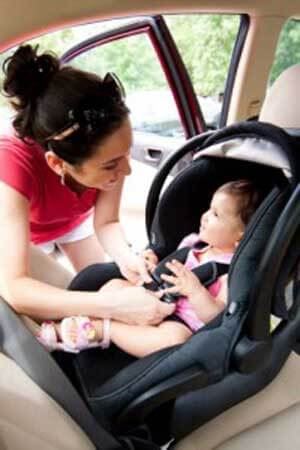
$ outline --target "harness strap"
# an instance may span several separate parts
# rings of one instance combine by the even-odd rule
[[[170,275],[171,273],[166,267],[166,263],[174,259],[184,263],[187,257],[190,247],[185,247],[175,251],[162,260],[158,265],[152,275],[153,281],[152,283],[146,285],[147,288],[154,291],[159,289],[164,288],[171,286],[171,284],[161,280],[161,275],[164,274]],[[207,287],[214,283],[221,275],[228,273],[229,268],[229,264],[217,262],[218,261],[209,261],[194,268],[192,271],[198,278],[205,287]],[[168,293],[160,299],[169,303],[176,300],[178,297],[178,295]]]

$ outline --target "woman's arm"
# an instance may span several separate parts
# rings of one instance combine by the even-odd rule
[[[164,317],[172,312],[163,303],[158,301],[154,296],[150,295],[141,302],[138,294],[131,293],[130,288],[114,294],[95,292],[78,292],[63,290],[32,278],[30,273],[29,262],[29,202],[25,197],[4,183],[0,182],[0,287],[1,294],[10,305],[18,312],[39,319],[59,319],[71,315],[88,315],[103,318],[109,317],[129,323],[158,323]]]
[[[124,181],[124,176],[119,182],[116,188],[111,191],[104,191],[100,192],[98,198],[95,209],[95,215],[94,224],[97,236],[106,252],[113,258],[120,268],[123,275],[133,283],[137,283],[142,280],[142,282],[151,282],[146,266],[146,263],[142,257],[134,254],[129,246],[119,220],[119,214],[121,197]]]
[[[97,235],[105,251],[117,261],[123,257],[130,254],[131,252],[124,233],[120,223],[119,214],[121,197],[124,181],[124,177],[122,177],[115,188],[110,191],[100,191],[95,208],[95,213],[94,224]]]

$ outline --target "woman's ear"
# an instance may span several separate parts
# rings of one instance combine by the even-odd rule
[[[45,158],[47,163],[51,170],[53,170],[57,175],[62,176],[64,175],[65,171],[65,161],[55,154],[53,151],[50,150],[45,153]]]

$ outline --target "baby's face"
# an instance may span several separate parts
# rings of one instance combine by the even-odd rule
[[[243,234],[245,227],[238,212],[238,200],[235,196],[222,192],[218,192],[213,195],[209,210],[202,215],[200,223],[199,238],[210,245],[223,251],[232,252],[235,250],[236,246]]]

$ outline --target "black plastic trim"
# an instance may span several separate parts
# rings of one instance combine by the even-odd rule
[[[170,156],[165,160],[157,173],[154,178],[148,195],[146,207],[146,228],[149,240],[151,243],[151,237],[150,235],[152,222],[154,217],[160,194],[162,188],[167,177],[172,169],[177,163],[182,158],[186,155],[190,153],[195,153],[199,147],[200,143],[199,136],[194,136],[196,137],[192,138],[174,153],[170,154]],[[200,135],[201,142],[213,133],[213,131],[209,131]]]
[[[237,36],[232,54],[231,61],[225,87],[224,93],[223,104],[222,108],[220,121],[219,126],[220,128],[226,125],[231,99],[234,84],[238,66],[239,64],[241,55],[244,45],[249,28],[250,23],[250,19],[248,15],[242,13],[241,17],[239,30]]]
[[[143,423],[144,419],[154,410],[160,406],[177,397],[188,392],[202,388],[209,384],[209,379],[208,375],[205,371],[201,371],[198,366],[196,366],[185,370],[184,372],[177,374],[153,387],[138,397],[127,406],[118,417],[116,424],[119,432],[130,427],[131,424]]]
[[[248,314],[247,323],[247,334],[250,339],[257,340],[267,340],[270,333],[270,316],[272,309],[273,287],[276,283],[281,264],[282,264],[291,241],[299,229],[300,221],[300,183],[296,188],[278,220],[266,248],[263,259],[257,271],[258,275],[254,281],[252,291],[250,302],[251,306]]]

